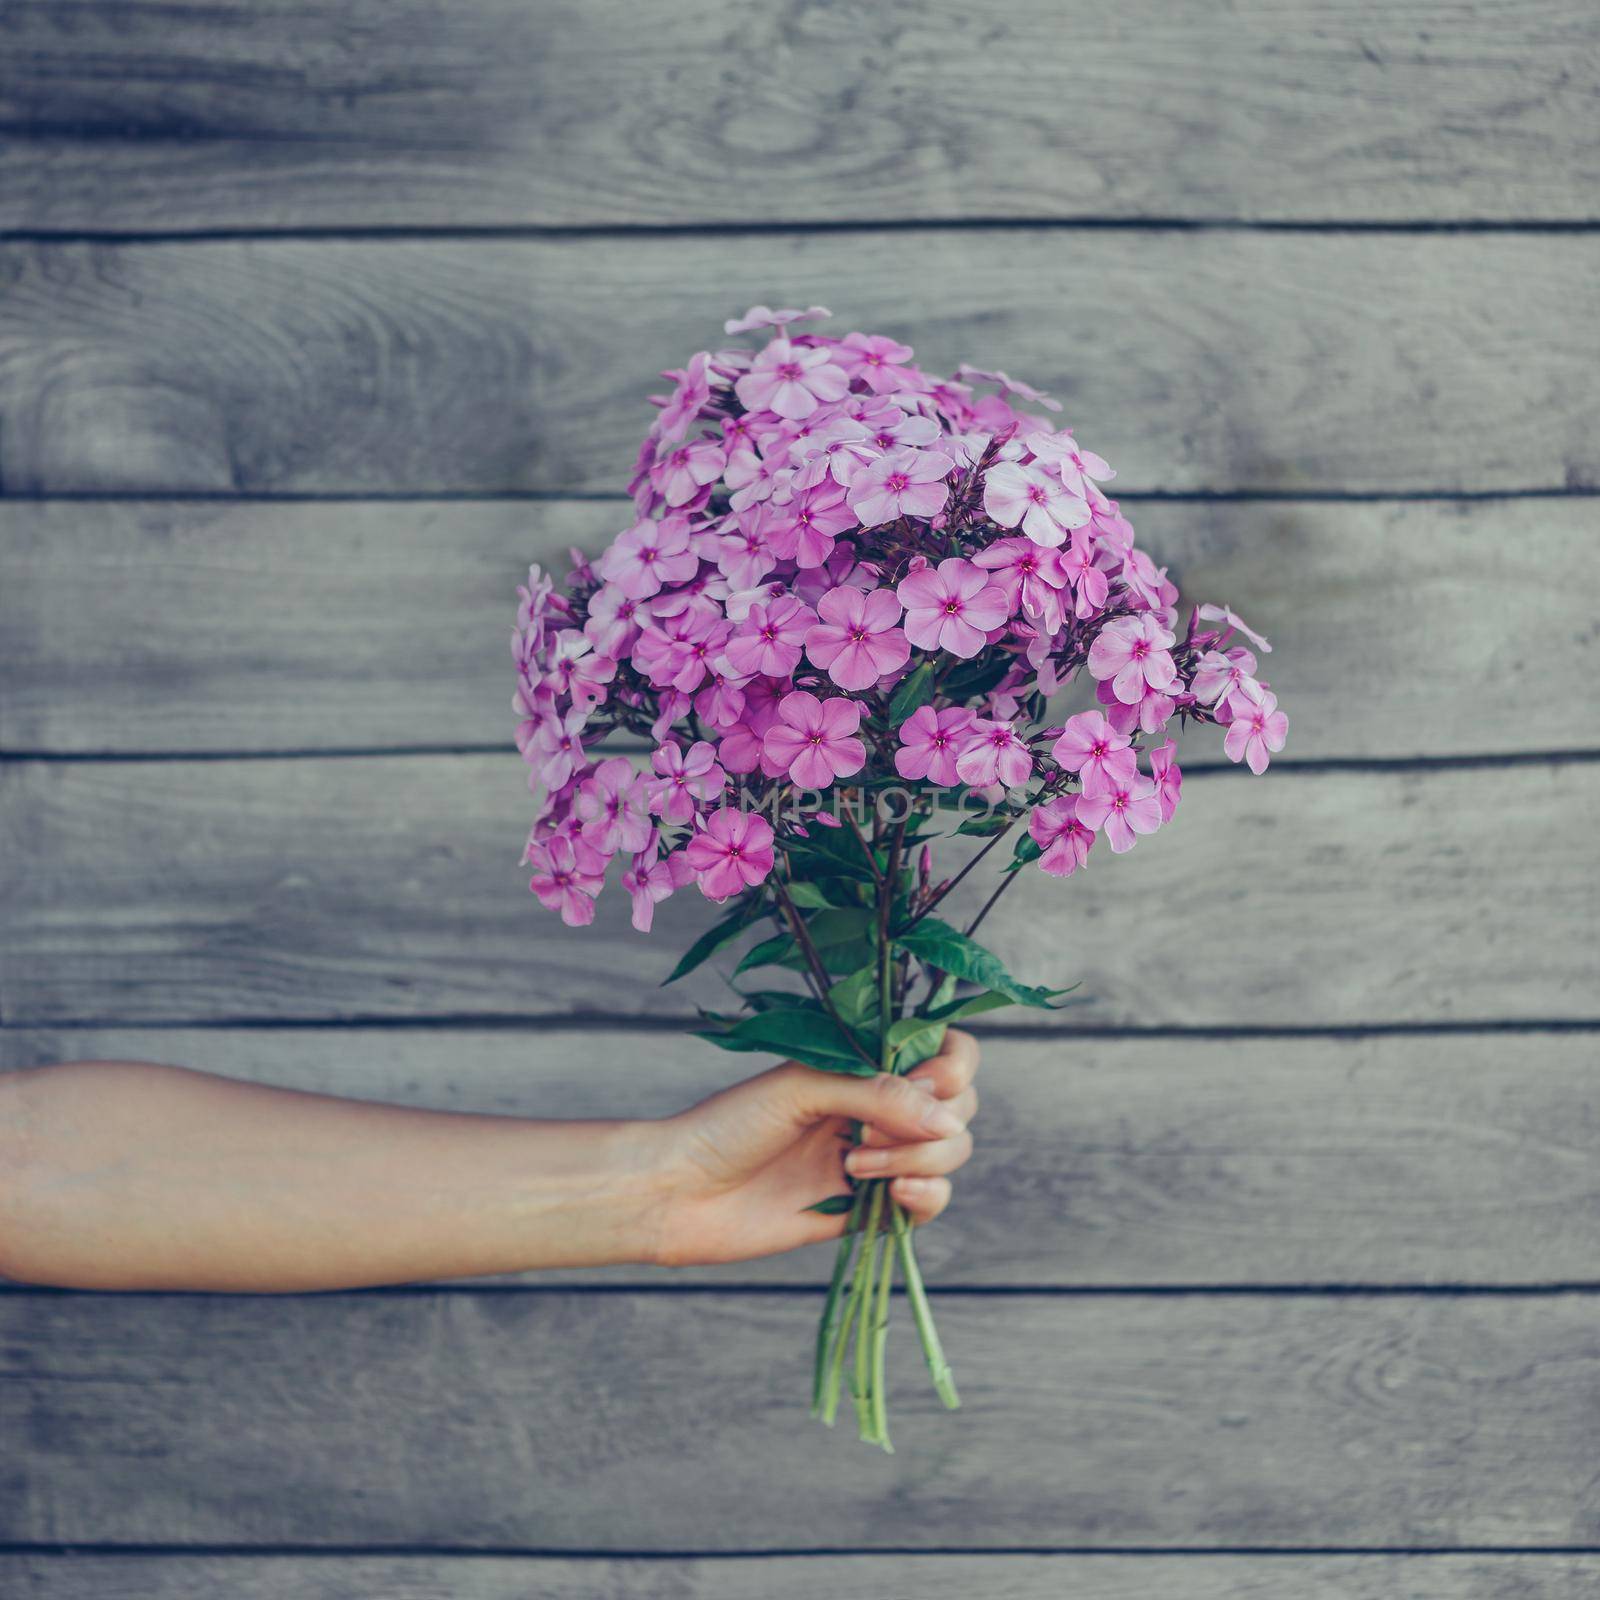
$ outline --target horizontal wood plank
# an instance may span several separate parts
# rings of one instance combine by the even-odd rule
[[[1532,0],[1491,10],[1423,0],[1396,7],[1365,0],[1173,7],[1158,0],[1128,0],[1112,14],[1085,1],[1018,0],[1000,12],[900,0],[848,15],[822,6],[781,13],[720,0],[676,4],[671,29],[640,30],[626,0],[565,6],[504,0],[343,0],[342,4],[11,0],[1,54],[0,227],[98,231],[876,220],[941,218],[1222,217],[1323,220],[1593,219],[1600,158],[1593,117],[1596,28],[1582,5]]]
[[[0,479],[11,492],[225,493],[615,491],[624,485],[661,371],[720,338],[722,319],[756,301],[832,304],[844,327],[906,334],[934,371],[967,359],[1002,367],[1059,392],[1069,421],[1120,470],[1118,490],[1446,492],[1600,487],[1600,444],[1588,401],[1600,350],[1600,234],[1330,234],[1099,230],[1077,235],[1007,230],[658,237],[628,242],[578,237],[525,240],[289,240],[110,245],[9,244],[0,251]]]
[[[618,529],[626,507],[615,502],[372,503],[0,502],[0,630],[7,666],[0,678],[0,751],[124,753],[380,749],[509,743],[511,590],[529,559],[564,572],[570,545],[596,549]],[[1130,508],[1142,538],[1194,599],[1220,598],[1277,639],[1267,670],[1293,724],[1283,761],[1600,749],[1600,704],[1547,691],[1585,677],[1593,640],[1587,587],[1549,576],[1582,572],[1592,553],[1597,502],[1579,498],[1374,503],[1143,502]],[[1195,758],[1221,759],[1214,735],[1196,734],[1185,747]]]
[[[1313,1556],[1283,1555],[884,1555],[698,1558],[596,1558],[351,1555],[73,1554],[0,1554],[0,1588],[29,1600],[276,1600],[289,1593],[303,1600],[593,1600],[599,1594],[611,1600],[812,1600],[824,1593],[854,1600],[969,1600],[980,1594],[1006,1600],[1278,1600],[1494,1600],[1588,1600],[1600,1582],[1600,1558],[1538,1555]]]
[[[558,1552],[916,1548],[1565,1547],[1595,1543],[1600,1517],[1593,1466],[1600,1342],[1594,1297],[940,1296],[937,1313],[963,1387],[964,1412],[950,1416],[929,1395],[902,1315],[894,1320],[896,1456],[890,1459],[805,1420],[814,1304],[806,1297],[552,1293],[223,1298],[11,1294],[0,1300],[0,1432],[23,1445],[0,1464],[0,1538],[7,1541],[510,1547]]]
[[[932,1281],[941,1288],[1010,1286],[1545,1285],[1600,1280],[1600,1120],[1593,1107],[1595,1035],[1576,1033],[1244,1039],[985,1039],[977,1146],[948,1219],[925,1233],[919,1249]],[[285,1029],[0,1030],[0,1070],[85,1058],[163,1061],[300,1089],[455,1111],[573,1118],[671,1115],[751,1068],[680,1033],[615,1030]],[[827,1248],[724,1268],[542,1274],[528,1281],[825,1284],[832,1264]]]
[[[575,934],[531,900],[517,859],[531,806],[517,757],[506,756],[0,764],[0,1016],[8,1023],[676,1013],[727,994],[707,968],[665,994],[656,986],[713,913],[693,889],[663,907],[651,938],[630,930],[627,899],[614,887],[602,896],[594,928]],[[1030,868],[983,935],[1025,980],[1083,984],[1079,1004],[1022,1019],[1068,1030],[1113,1026],[1348,1026],[1435,1022],[1594,1020],[1599,947],[1591,859],[1600,813],[1600,763],[1480,769],[1193,774],[1175,823],[1122,859],[1100,850],[1082,876],[1065,883]],[[991,887],[985,867],[946,903],[960,923]],[[1165,980],[1152,985],[1142,964],[1155,948]]]

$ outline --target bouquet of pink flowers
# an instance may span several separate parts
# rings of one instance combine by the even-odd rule
[[[888,336],[797,332],[828,312],[755,308],[725,331],[774,330],[764,346],[697,353],[678,371],[640,450],[631,487],[637,517],[593,565],[580,554],[563,589],[532,568],[515,629],[517,741],[539,801],[525,853],[535,895],[573,927],[590,923],[610,863],[620,855],[635,928],[649,931],[656,905],[689,884],[728,911],[679,961],[670,983],[766,920],[772,931],[745,951],[733,976],[774,968],[773,986],[741,991],[738,1015],[708,1015],[706,1038],[724,1049],[779,1054],[828,1072],[903,1073],[938,1050],[948,1023],[1011,1003],[1050,1008],[1065,991],[1022,985],[972,935],[1024,868],[1066,878],[1085,867],[1099,840],[1119,854],[1172,820],[1181,792],[1171,722],[1223,725],[1225,753],[1260,774],[1284,742],[1288,720],[1255,670],[1267,643],[1224,607],[1199,605],[1180,628],[1176,591],[1103,488],[1113,470],[1049,417],[1058,404],[1005,374],[962,366],[951,379],[924,374],[909,347]],[[884,1375],[890,1287],[897,1263],[937,1393],[957,1405],[906,1220],[883,1179],[849,1186],[813,1208],[845,1218],[814,1353],[813,1413],[832,1423],[846,1366],[862,1439],[888,1447]],[[935,915],[953,889],[1006,837],[1015,841],[994,889],[965,929]],[[950,876],[935,866],[930,841],[950,832],[984,840]],[[1057,693],[1079,678],[1093,682],[1095,707],[1052,721]],[[613,733],[649,740],[648,770],[596,747]]]

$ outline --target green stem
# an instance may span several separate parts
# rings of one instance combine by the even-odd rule
[[[913,1232],[903,1209],[897,1205],[892,1210],[892,1229],[905,1283],[906,1292],[930,1374],[939,1397],[948,1409],[957,1409],[960,1403],[950,1366],[945,1356],[932,1314],[914,1247]]]
[[[861,1249],[866,1266],[865,1274],[858,1273],[853,1293],[857,1295],[855,1362],[852,1391],[857,1413],[859,1436],[863,1442],[878,1442],[873,1415],[872,1382],[872,1313],[874,1288],[883,1241],[880,1225],[886,1181],[880,1180],[873,1183],[867,1218],[867,1226]]]
[[[857,1240],[864,1203],[864,1190],[858,1187],[852,1208],[847,1218],[845,1233],[840,1239],[825,1305],[819,1322],[814,1361],[813,1395],[811,1413],[813,1418],[821,1417],[824,1407],[824,1394],[835,1328],[838,1321],[841,1295]]]
[[[890,1309],[890,1296],[895,1256],[885,1236],[881,1268],[879,1272],[875,1313],[873,1318],[871,1404],[873,1429],[876,1440],[886,1453],[893,1453],[887,1422],[886,1354]],[[892,1214],[899,1213],[900,1208],[891,1201],[890,1208]]]

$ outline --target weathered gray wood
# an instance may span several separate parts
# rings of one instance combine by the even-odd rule
[[[948,1219],[924,1235],[919,1251],[936,1286],[1548,1285],[1600,1279],[1600,1119],[1594,1108],[1595,1035],[1551,1033],[1338,1038],[1041,1041],[986,1038],[977,1148]],[[160,1060],[302,1089],[454,1110],[561,1117],[662,1116],[682,1108],[754,1067],[680,1034],[550,1029],[0,1030],[0,1070],[78,1058]],[[826,1283],[832,1252],[823,1249],[728,1268],[541,1275],[535,1282]]]
[[[693,889],[667,903],[650,938],[627,927],[628,899],[614,887],[602,896],[595,927],[576,935],[530,899],[517,859],[530,806],[517,756],[0,765],[0,1015],[8,1022],[683,1013],[692,1000],[725,1000],[720,981],[702,971],[664,995],[656,986],[712,913]],[[1065,884],[1032,869],[984,927],[984,938],[1028,981],[1082,982],[1083,1004],[1022,1019],[1060,1027],[1265,1024],[1310,1027],[1440,1021],[1594,1019],[1599,948],[1592,857],[1600,810],[1600,765],[1585,762],[1482,770],[1275,773],[1256,780],[1240,769],[1191,777],[1175,824],[1120,859],[1100,849],[1083,875]],[[984,867],[946,903],[959,922],[991,886]]]
[[[1396,9],[1371,0],[1185,7],[1135,0],[1110,13],[1085,1],[1024,0],[995,12],[946,3],[775,12],[716,0],[674,6],[672,29],[642,28],[625,0],[569,7],[500,0],[215,5],[12,0],[0,66],[7,140],[0,148],[0,227],[107,230],[948,218],[1209,217],[1324,219],[1593,218],[1600,161],[1594,127],[1596,27],[1584,6],[1556,1],[1489,10],[1428,0]]]
[[[896,1328],[897,1457],[887,1458],[807,1422],[811,1297],[569,1293],[270,1298],[0,1296],[0,1432],[23,1445],[0,1465],[0,1538],[10,1541],[516,1547],[556,1552],[891,1548],[1571,1546],[1594,1543],[1598,1515],[1592,1446],[1600,1408],[1600,1328],[1595,1297],[942,1296],[938,1310],[967,1407],[952,1417],[927,1395],[908,1328]]]
[[[1082,437],[1120,468],[1119,490],[1446,491],[1600,486],[1600,447],[1589,402],[1600,351],[1600,234],[1521,235],[970,231],[909,232],[604,239],[206,242],[115,246],[12,244],[0,260],[0,478],[11,491],[222,492],[618,490],[625,481],[661,370],[719,338],[723,318],[757,300],[822,300],[841,323],[907,334],[934,370],[967,358],[1057,389]]]
[[[0,1588],[25,1600],[278,1600],[455,1600],[637,1600],[814,1600],[821,1594],[858,1600],[970,1600],[978,1594],[1001,1600],[1272,1600],[1521,1600],[1587,1600],[1600,1582],[1600,1558],[1538,1555],[1302,1556],[881,1555],[691,1559],[673,1557],[564,1559],[559,1557],[140,1555],[75,1553],[0,1555]]]
[[[166,502],[0,503],[0,750],[115,753],[351,749],[509,742],[511,590],[530,558],[565,572],[569,545],[597,549],[622,523],[626,504],[592,502],[229,504]],[[1142,503],[1130,509],[1145,541],[1194,598],[1223,599],[1278,639],[1266,669],[1293,721],[1285,759],[1456,755],[1600,747],[1600,704],[1550,690],[1586,678],[1591,651],[1589,587],[1550,576],[1581,573],[1593,557],[1596,503],[1585,499],[1377,503]],[[1195,757],[1220,757],[1208,732],[1188,741]]]

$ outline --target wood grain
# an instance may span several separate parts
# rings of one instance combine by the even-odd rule
[[[977,1152],[960,1177],[954,1211],[919,1244],[931,1280],[941,1288],[1008,1286],[1539,1285],[1600,1281],[1600,1119],[1593,1102],[1594,1034],[1539,1033],[1352,1038],[985,1040]],[[620,1030],[300,1029],[0,1030],[0,1070],[82,1058],[158,1060],[296,1088],[449,1110],[552,1117],[664,1116],[685,1107],[752,1068],[679,1033]],[[832,1264],[826,1249],[715,1269],[541,1274],[530,1283],[825,1284]]]
[[[7,667],[0,679],[0,751],[137,753],[379,749],[509,743],[511,590],[530,558],[565,572],[569,545],[596,549],[619,528],[626,507],[608,502],[225,504],[170,502],[0,503],[0,631]],[[1143,538],[1195,599],[1221,598],[1277,639],[1269,675],[1294,724],[1283,760],[1481,754],[1600,747],[1600,706],[1550,689],[1585,678],[1596,634],[1584,584],[1550,581],[1551,573],[1579,574],[1593,558],[1595,503],[1585,499],[1375,503],[1140,503],[1130,509]],[[1195,758],[1221,759],[1213,737],[1189,740]]]
[[[1592,1448],[1600,1401],[1600,1342],[1593,1296],[1327,1298],[1288,1296],[939,1297],[939,1316],[966,1401],[959,1417],[930,1406],[906,1327],[896,1327],[897,1457],[885,1458],[804,1420],[813,1306],[808,1296],[549,1293],[271,1298],[0,1296],[0,1427],[22,1446],[0,1465],[0,1538],[9,1541],[442,1546],[606,1552],[911,1548],[1264,1548],[1567,1547],[1594,1543],[1600,1516]]]
[[[663,908],[651,939],[628,928],[626,897],[607,892],[593,928],[576,935],[532,902],[517,862],[530,804],[516,756],[12,764],[0,767],[0,1013],[9,1024],[79,1020],[167,1021],[683,1013],[692,1002],[727,998],[717,977],[699,973],[664,995],[656,986],[712,913],[693,890]],[[1082,982],[1083,1003],[1023,1019],[1068,1030],[1113,1026],[1327,1026],[1595,1019],[1597,899],[1588,863],[1600,814],[1600,765],[1583,762],[1490,770],[1279,772],[1255,781],[1241,769],[1191,776],[1176,823],[1123,858],[1102,857],[1068,885],[1030,870],[983,935],[1026,981]],[[1155,937],[1173,981],[1150,988],[1136,962]],[[985,868],[946,903],[960,923],[989,887]]]
[[[288,1593],[303,1600],[589,1600],[810,1600],[827,1593],[859,1600],[969,1600],[979,1594],[999,1600],[1273,1600],[1466,1600],[1588,1600],[1600,1578],[1600,1558],[1520,1555],[1332,1556],[880,1555],[734,1558],[587,1558],[534,1557],[88,1554],[0,1554],[0,1587],[24,1600],[278,1600]]]
[[[1593,17],[1580,6],[1532,0],[1492,9],[1418,0],[1396,7],[1360,0],[1177,7],[1131,0],[1111,14],[1084,1],[1019,0],[1001,12],[897,0],[848,16],[825,6],[754,8],[720,0],[675,5],[671,29],[641,29],[625,0],[571,6],[502,0],[247,4],[11,0],[1,58],[0,227],[99,231],[948,219],[960,218],[1593,219],[1600,162],[1591,105],[1598,85]]]
[[[934,370],[973,358],[1058,390],[1081,437],[1120,468],[1119,491],[1439,492],[1593,488],[1600,484],[1600,445],[1589,400],[1600,351],[1600,234],[1400,234],[1095,230],[1078,235],[1006,230],[658,237],[646,239],[318,240],[0,247],[0,479],[11,492],[407,493],[619,490],[649,418],[656,373],[718,338],[723,319],[755,301],[822,300],[849,326],[908,334]]]

